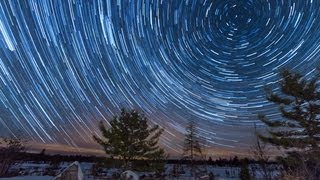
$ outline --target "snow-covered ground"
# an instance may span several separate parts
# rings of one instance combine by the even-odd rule
[[[54,176],[65,169],[70,163],[65,162],[56,164],[51,163],[41,163],[27,162],[16,166],[13,170],[19,172],[19,176],[10,178],[0,178],[0,179],[17,180],[43,180],[49,180],[54,179]],[[234,180],[239,179],[240,167],[222,167],[209,165],[196,166],[198,172],[203,172],[199,174],[207,175],[210,173],[214,175],[215,179],[227,179]],[[164,172],[166,179],[190,179],[191,175],[191,167],[187,165],[167,164],[165,167],[165,172]],[[93,171],[92,167],[93,163],[80,163],[81,168],[84,175],[85,179],[96,179],[109,177],[110,178],[115,176],[115,174],[120,174],[122,170],[114,168],[100,168],[98,173],[100,176],[96,177],[92,175]],[[140,177],[144,175],[148,176],[153,173],[141,172],[136,172]],[[263,179],[261,173],[256,172],[256,179]],[[274,178],[278,171],[274,170]]]
[[[18,176],[16,177],[4,178],[0,178],[2,180],[54,180],[54,177],[50,176]]]

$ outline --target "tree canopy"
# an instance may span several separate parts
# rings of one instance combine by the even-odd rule
[[[197,157],[201,156],[202,154],[202,148],[200,142],[201,141],[198,130],[197,129],[197,125],[194,121],[190,121],[186,128],[187,133],[185,135],[184,144],[183,155],[185,159],[193,160]]]
[[[286,171],[283,175],[284,177],[294,175],[292,176],[298,179],[317,179],[320,175],[320,153],[319,149],[320,141],[320,96],[319,81],[320,75],[318,71],[312,78],[303,77],[301,74],[292,72],[286,70],[281,73],[282,77],[280,81],[280,92],[275,93],[275,90],[267,89],[267,99],[272,102],[278,105],[282,118],[273,121],[264,115],[259,115],[259,118],[270,128],[267,135],[258,135],[262,140],[275,146],[287,149],[287,157],[278,157],[278,159],[286,170]]]
[[[96,135],[93,136],[94,140],[103,147],[107,155],[109,155],[112,157],[119,158],[124,160],[126,167],[128,162],[137,159],[147,159],[158,160],[164,158],[165,153],[163,149],[158,146],[158,141],[163,131],[157,124],[151,127],[148,124],[148,119],[142,114],[134,110],[128,111],[122,108],[120,116],[115,116],[110,122],[111,127],[108,128],[100,121],[99,128],[103,137],[101,138]]]
[[[264,115],[259,115],[259,117],[265,124],[271,128],[269,131],[269,136],[260,135],[260,138],[264,141],[283,148],[297,148],[305,150],[318,150],[320,141],[320,94],[318,84],[320,76],[317,74],[309,80],[305,78],[300,74],[291,72],[285,69],[281,74],[282,78],[280,82],[280,89],[281,93],[274,93],[271,89],[267,89],[267,99],[279,106],[279,109],[283,118],[276,120],[270,120]]]

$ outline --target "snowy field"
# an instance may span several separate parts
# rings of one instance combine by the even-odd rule
[[[0,178],[2,180],[54,180],[54,177],[50,176],[18,176],[18,177],[2,178]]]
[[[12,169],[20,174],[16,177],[6,178],[0,178],[0,179],[15,180],[50,180],[54,179],[54,176],[65,169],[70,163],[49,164],[45,163],[36,163],[28,162],[16,166]],[[209,165],[203,166],[197,166],[197,171],[206,174],[210,173],[214,175],[215,179],[222,179],[235,180],[239,179],[240,167],[221,167]],[[81,168],[85,179],[109,179],[114,178],[116,174],[121,174],[121,170],[114,168],[99,168],[99,173],[95,176],[91,175],[95,172],[92,167],[93,163],[80,163]],[[191,169],[188,165],[166,164],[164,174],[165,179],[191,179]],[[142,172],[135,172],[140,176],[150,177],[154,173]],[[263,179],[261,173],[255,171],[256,179]],[[275,170],[274,172],[274,176],[279,172]]]

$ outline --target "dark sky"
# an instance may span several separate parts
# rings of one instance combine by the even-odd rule
[[[182,135],[187,121],[194,120],[198,122],[201,135],[206,138],[207,147],[235,149],[249,146],[254,122],[258,122],[257,113],[265,113],[276,119],[279,115],[276,107],[266,101],[264,89],[265,84],[277,88],[278,74],[281,69],[288,68],[310,76],[319,64],[320,48],[320,1],[316,0],[108,0],[47,0],[13,1],[1,0],[0,5],[0,133],[5,134],[22,134],[41,144],[64,144],[76,147],[93,147],[92,134],[98,133],[97,122],[101,120],[106,122],[123,107],[130,109],[138,109],[146,114],[149,119],[165,128],[161,143],[171,151],[179,151]]]

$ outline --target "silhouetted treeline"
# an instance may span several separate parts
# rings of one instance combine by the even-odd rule
[[[197,165],[207,165],[224,166],[240,167],[243,163],[248,164],[259,164],[259,161],[253,160],[255,159],[250,159],[246,158],[240,159],[236,156],[232,157],[228,158],[230,159],[223,158],[219,158],[215,160],[212,160],[212,159],[210,156],[208,160],[200,160],[193,162]],[[191,162],[192,161],[186,160],[180,160],[170,159],[166,161],[169,164],[190,164]],[[270,164],[276,164],[276,162],[270,162]]]
[[[120,162],[121,160],[102,157],[93,156],[75,155],[63,155],[59,154],[53,155],[41,153],[30,153],[24,152],[16,155],[16,160],[28,161],[41,162],[47,163],[50,162],[73,162],[75,161],[82,162],[105,163],[110,162],[117,164],[116,162]],[[214,160],[213,161],[211,157],[210,156],[208,160],[199,160],[192,162],[198,165],[204,165],[227,166],[232,166],[237,167],[242,166],[240,165],[244,163],[251,164],[255,164],[255,163],[259,164],[259,162],[255,160],[246,158],[242,159],[240,159],[236,156],[233,157],[228,158],[230,159],[222,158],[221,158]],[[190,160],[169,159],[165,160],[162,160],[168,164],[190,164],[191,162]],[[151,162],[151,160],[135,160],[134,164],[135,163],[140,164],[140,163]],[[276,164],[276,162],[269,162],[272,164]]]
[[[18,157],[14,160],[32,161],[41,162],[53,162],[51,161],[60,162],[72,162],[76,161],[83,162],[100,162],[105,161],[105,158],[103,157],[92,156],[74,155],[64,155],[58,154],[54,155],[33,153],[29,153],[25,152],[26,153],[18,153],[20,154],[15,157]]]

